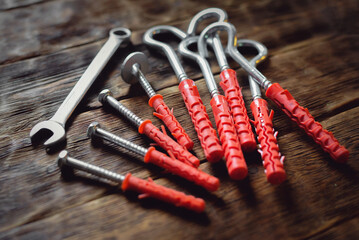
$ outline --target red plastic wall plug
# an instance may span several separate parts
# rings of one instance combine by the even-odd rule
[[[140,134],[144,134],[154,141],[162,148],[166,150],[169,154],[173,156],[180,161],[197,168],[200,163],[198,158],[197,158],[189,152],[188,152],[186,148],[179,144],[167,135],[161,132],[158,128],[154,126],[150,120],[143,120],[137,116],[114,98],[109,90],[105,89],[99,95],[99,101],[103,104],[108,104],[114,108],[124,117],[137,127]]]
[[[279,151],[279,148],[277,143],[276,134],[273,129],[272,118],[273,114],[269,115],[267,103],[263,98],[258,98],[253,100],[251,104],[251,108],[254,118],[254,124],[260,145],[259,151],[263,160],[263,163],[268,182],[272,184],[280,184],[286,180],[286,175],[283,164],[284,158]]]
[[[255,127],[258,138],[260,148],[258,150],[263,160],[263,163],[268,182],[272,184],[280,184],[286,180],[286,174],[283,166],[285,157],[280,154],[276,136],[278,132],[274,132],[272,120],[273,116],[273,111],[269,112],[266,100],[262,99],[260,88],[250,75],[249,77],[249,82],[253,100],[250,106],[254,117],[253,123]],[[250,64],[254,66],[265,59],[268,51],[266,47],[258,42],[251,40],[242,39],[237,42],[237,47],[253,47],[259,52],[254,58],[250,60]]]
[[[252,129],[251,124],[250,126],[248,115],[243,98],[242,92],[237,80],[236,73],[233,69],[226,69],[221,72],[220,76],[221,80],[220,85],[225,93],[225,95],[231,109],[231,114],[233,118],[237,132],[237,134],[240,140],[243,151],[250,152],[256,149],[256,143]]]
[[[186,33],[177,28],[170,26],[156,26],[146,31],[143,38],[144,43],[149,46],[163,51],[166,55],[180,82],[179,87],[186,106],[190,115],[205,154],[207,160],[212,162],[219,161],[223,156],[223,150],[215,131],[209,119],[205,108],[198,92],[198,90],[193,80],[189,80],[174,50],[169,45],[154,39],[154,36],[159,33],[169,32],[173,34],[181,40],[187,36]]]
[[[315,142],[321,146],[323,150],[327,152],[334,160],[340,163],[346,163],[349,157],[349,151],[343,146],[337,140],[332,133],[323,128],[321,124],[315,121],[314,117],[309,113],[308,109],[301,106],[299,104],[292,96],[288,91],[283,89],[278,83],[274,83],[269,86],[266,91],[266,96],[276,103],[279,108],[288,116],[302,128]]]
[[[228,33],[228,38],[227,51],[234,60],[238,62],[245,71],[262,87],[266,90],[266,96],[276,103],[278,107],[282,109],[291,119],[297,123],[299,127],[303,129],[313,140],[321,146],[323,150],[329,154],[335,161],[342,163],[346,162],[349,157],[349,151],[339,143],[332,133],[324,129],[320,123],[316,122],[307,109],[299,105],[299,104],[288,91],[283,89],[277,82],[273,84],[254,67],[239,53],[236,44],[236,29],[231,23],[220,22],[222,23],[213,23],[208,26],[202,31],[198,44],[199,53],[203,56],[208,56],[208,52],[206,46],[208,36],[215,34],[220,30],[225,29]]]
[[[254,135],[250,123],[240,87],[236,76],[236,72],[232,69],[230,69],[225,55],[223,49],[220,39],[217,35],[213,35],[212,42],[212,46],[216,56],[219,65],[221,70],[220,78],[221,80],[220,84],[225,94],[226,98],[231,110],[231,114],[233,118],[237,132],[241,145],[243,151],[248,152],[254,151],[257,147]]]
[[[204,200],[200,198],[196,198],[193,196],[184,194],[184,193],[156,184],[149,177],[148,181],[132,176],[130,172],[126,176],[113,172],[107,170],[91,164],[78,160],[68,156],[68,152],[64,150],[60,152],[57,162],[59,167],[62,168],[65,166],[84,171],[100,177],[108,179],[112,181],[120,184],[123,191],[131,190],[140,193],[139,198],[152,197],[179,207],[187,208],[188,209],[199,213],[203,212],[205,208],[205,204]]]
[[[240,87],[234,70],[230,69],[219,38],[217,34],[216,34],[210,39],[221,70],[220,78],[221,80],[220,85],[224,91],[228,103],[230,107],[231,113],[241,145],[243,151],[248,152],[254,151],[256,148],[256,142],[248,117]],[[208,8],[201,11],[194,16],[190,22],[188,27],[187,34],[194,37],[198,26],[204,19],[213,18],[219,22],[227,21],[228,17],[226,12],[219,8]]]
[[[247,176],[248,172],[247,166],[242,152],[241,147],[227,102],[224,96],[220,95],[209,65],[207,61],[198,54],[191,51],[188,47],[192,44],[196,43],[199,38],[195,36],[193,37],[188,37],[181,42],[179,46],[179,52],[184,56],[194,60],[198,63],[202,71],[209,91],[211,95],[211,104],[221,142],[225,153],[225,158],[228,171],[230,177],[235,180],[239,180],[244,178]]]
[[[151,163],[160,167],[168,171],[173,174],[177,175],[202,187],[210,191],[214,191],[218,189],[220,183],[218,179],[204,172],[183,163],[167,156],[167,155],[158,151],[153,147],[147,149],[142,147],[102,129],[98,123],[94,122],[89,127],[87,132],[88,136],[92,139],[105,139],[115,144],[125,148],[144,157],[144,163]]]
[[[198,89],[193,80],[187,79],[180,82],[179,88],[181,92],[187,108],[194,124],[196,130],[207,160],[210,162],[217,162],[223,157],[224,153],[222,148],[217,137],[216,131],[214,130],[210,121],[204,105],[199,95]]]
[[[175,137],[179,144],[185,147],[190,151],[193,147],[194,143],[177,120],[173,114],[173,108],[171,111],[165,103],[162,96],[160,94],[156,94],[144,75],[148,69],[148,59],[143,53],[139,52],[134,52],[129,55],[124,61],[121,68],[121,73],[123,80],[130,84],[134,84],[139,82],[149,97],[150,99],[148,104],[155,109],[154,115],[163,121],[174,137]]]

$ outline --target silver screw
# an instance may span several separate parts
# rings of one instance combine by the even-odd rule
[[[94,122],[89,125],[87,132],[88,137],[89,137],[93,140],[98,139],[98,138],[107,140],[113,143],[129,150],[142,156],[145,156],[148,150],[148,149],[142,147],[129,141],[124,139],[101,128],[100,124],[96,122]]]
[[[68,166],[73,168],[79,170],[93,174],[93,175],[108,179],[112,181],[117,183],[121,183],[125,180],[125,176],[114,172],[109,171],[103,168],[87,163],[68,156],[68,151],[64,150],[59,153],[57,161],[59,167],[61,168],[64,166]]]
[[[127,119],[133,124],[137,127],[139,127],[143,122],[143,120],[136,115],[123,105],[115,99],[112,95],[111,91],[107,89],[105,89],[101,91],[98,97],[98,99],[103,105],[107,103],[108,104],[117,110],[121,115]]]
[[[145,77],[141,70],[140,66],[138,64],[134,64],[132,68],[133,73],[138,79],[138,80],[143,88],[147,94],[149,98],[150,98],[156,95],[155,91],[154,90],[151,86],[147,79]]]
[[[183,31],[173,26],[161,25],[160,26],[156,26],[151,28],[147,30],[143,37],[143,41],[146,45],[160,50],[164,52],[168,59],[179,81],[181,82],[188,78],[175,51],[169,44],[165,44],[165,43],[154,39],[154,36],[161,33],[168,32],[173,34],[181,40],[185,39],[188,35]]]
[[[142,87],[150,98],[157,94],[151,86],[148,81],[143,74],[147,73],[148,67],[148,60],[146,56],[146,55],[141,52],[135,52],[130,54],[129,54],[124,61],[121,67],[121,75],[124,81],[125,81],[130,84],[134,84],[138,82],[140,82],[140,83]]]
[[[197,63],[202,71],[208,89],[212,98],[215,96],[219,95],[219,91],[211,69],[209,64],[207,60],[197,53],[189,49],[189,47],[193,44],[197,44],[199,36],[195,36],[191,37],[188,37],[180,42],[178,49],[179,53],[183,56],[191,59],[197,62]]]

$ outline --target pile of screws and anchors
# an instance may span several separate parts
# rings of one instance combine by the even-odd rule
[[[317,143],[335,162],[346,163],[349,157],[349,151],[339,143],[332,133],[324,129],[320,123],[316,122],[308,110],[300,105],[287,90],[283,89],[278,83],[272,83],[255,67],[266,58],[268,53],[267,48],[259,42],[247,39],[237,40],[235,27],[228,21],[226,12],[218,8],[209,8],[200,12],[193,17],[186,32],[175,27],[163,25],[153,27],[147,30],[143,37],[143,41],[146,46],[165,54],[179,81],[179,89],[192,121],[207,161],[214,163],[224,159],[230,179],[241,180],[247,178],[248,170],[243,152],[258,151],[262,157],[264,170],[269,184],[280,184],[287,179],[284,164],[285,157],[280,153],[277,141],[277,133],[272,124],[273,112],[268,109],[267,101],[262,96],[260,86],[265,90],[265,96],[270,99]],[[155,142],[157,146],[166,151],[168,155],[152,147],[146,148],[135,144],[102,128],[98,122],[91,122],[86,133],[91,140],[102,140],[120,146],[122,150],[131,152],[143,157],[143,162],[156,165],[209,191],[216,191],[220,184],[219,179],[199,169],[200,160],[191,153],[194,143],[166,104],[163,96],[156,93],[144,75],[149,71],[146,54],[139,52],[134,52],[127,56],[121,67],[121,77],[128,84],[140,83],[149,98],[148,104],[154,108],[154,115],[163,121],[173,137],[167,135],[164,126],[158,128],[148,119],[142,119],[117,100],[108,89],[101,90],[98,98],[101,104],[108,106],[125,119],[142,134]],[[65,124],[90,87],[108,63],[111,58],[120,47],[125,47],[130,42],[131,30],[124,28],[115,28],[110,31],[109,38],[51,119],[37,124],[31,129],[30,136],[32,140],[43,137],[45,131],[53,134],[43,143],[47,147],[55,147],[66,140]],[[144,180],[136,177],[129,173],[125,176],[70,157],[67,151],[63,150],[59,153],[57,161],[59,167],[81,170],[120,184],[122,191],[131,190],[140,193],[139,198],[150,197],[197,212],[203,212],[205,208],[205,200],[156,184],[152,179]],[[179,55],[195,61],[201,69],[211,98],[210,102],[217,130],[213,127],[194,81],[188,77],[179,59]],[[247,72],[252,98],[250,106],[254,119],[249,119],[236,73],[229,65],[226,57],[230,57]],[[219,84],[224,94],[220,92],[208,61],[208,45],[213,50],[221,71]],[[154,38],[162,33],[170,33],[180,39],[177,51],[168,44]],[[240,48],[253,48],[258,54],[248,61],[240,52]],[[196,34],[197,26],[208,17],[216,20],[204,28],[200,34]],[[221,30],[227,33],[227,43],[224,47],[220,35]],[[253,133],[251,123],[254,127],[257,139]],[[193,51],[193,46],[197,46],[198,52]]]

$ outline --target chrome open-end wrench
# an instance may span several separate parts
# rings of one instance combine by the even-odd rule
[[[51,147],[63,141],[66,137],[65,126],[66,122],[82,99],[95,80],[99,75],[113,55],[122,43],[126,44],[130,41],[131,31],[126,28],[113,28],[109,34],[109,38],[95,57],[69,94],[51,119],[37,123],[32,129],[30,133],[30,137],[33,141],[35,135],[37,135],[46,131],[52,132],[52,136],[43,144],[47,147]]]

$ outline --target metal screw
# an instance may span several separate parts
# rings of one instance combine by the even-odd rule
[[[225,70],[229,69],[229,65],[227,61],[225,53],[220,39],[218,35],[219,34],[215,34],[211,40],[212,40],[212,46],[217,59],[218,63],[220,67],[221,72]]]
[[[266,47],[262,44],[258,42],[252,40],[246,39],[242,39],[238,41],[237,42],[237,48],[240,47],[252,47],[256,49],[258,53],[257,54],[254,58],[253,58],[248,62],[255,68],[257,64],[261,62],[267,57],[268,53],[268,51]],[[255,81],[251,75],[249,75],[249,80],[250,88],[253,100],[259,98],[261,98],[261,91],[259,86]]]
[[[255,81],[266,90],[272,83],[261,73],[247,61],[247,60],[237,49],[235,40],[236,38],[236,28],[232,24],[225,22],[217,22],[209,25],[202,31],[200,36],[198,40],[198,51],[202,57],[208,57],[207,43],[207,38],[213,34],[217,33],[219,31],[223,31],[223,30],[227,31],[228,41],[226,50],[233,59],[240,64],[240,65],[248,74],[252,76]]]
[[[101,91],[98,97],[98,100],[103,104],[107,103],[118,111],[121,115],[127,119],[133,124],[137,127],[139,127],[143,122],[143,120],[136,115],[123,105],[115,99],[112,95],[111,91],[107,89],[105,89]]]
[[[68,155],[68,151],[64,150],[59,153],[57,161],[59,167],[62,168],[65,166],[68,166],[73,168],[79,170],[93,174],[93,175],[105,178],[117,183],[121,183],[125,180],[125,176],[114,172],[109,171],[105,169],[76,159],[69,156]]]
[[[142,147],[129,141],[124,139],[101,128],[100,124],[98,122],[94,122],[89,125],[89,126],[87,130],[87,136],[93,140],[98,139],[98,138],[107,140],[113,143],[129,150],[142,156],[145,156],[148,150],[148,149]]]
[[[147,30],[143,37],[143,42],[147,45],[154,48],[159,49],[164,52],[168,59],[179,81],[181,82],[187,79],[189,79],[188,78],[175,51],[170,45],[154,39],[154,36],[161,33],[171,33],[177,37],[182,40],[186,38],[187,34],[181,30],[177,28],[172,26],[160,25],[161,26],[156,26],[151,28]]]
[[[156,95],[156,94],[154,90],[151,86],[148,81],[145,77],[140,68],[140,65],[138,64],[134,64],[132,67],[133,74],[137,77],[141,85],[147,94],[149,98],[154,97],[152,96]]]
[[[185,57],[187,57],[196,61],[200,67],[204,76],[205,81],[208,89],[212,98],[220,93],[219,92],[219,91],[215,80],[208,62],[207,61],[207,60],[197,53],[194,52],[189,49],[189,46],[198,42],[198,36],[194,36],[192,37],[187,37],[186,39],[182,40],[180,44],[179,45],[178,50],[181,55]]]
[[[148,69],[148,60],[146,56],[146,55],[140,52],[134,52],[127,56],[123,63],[121,67],[121,75],[124,81],[125,81],[130,84],[134,84],[138,82],[140,82],[140,83],[142,87],[150,98],[154,96],[156,93],[147,80],[144,75],[147,71]]]

